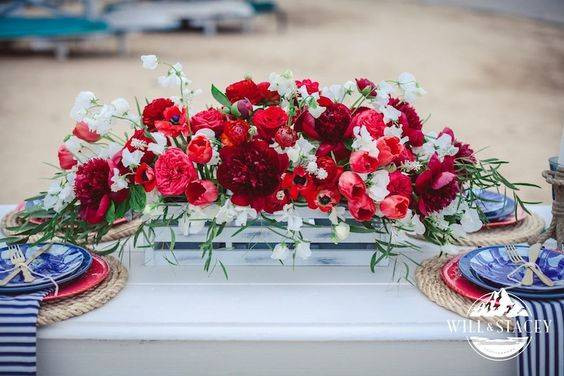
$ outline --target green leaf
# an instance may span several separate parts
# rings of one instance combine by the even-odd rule
[[[116,219],[115,206],[114,202],[112,201],[108,210],[106,213],[105,218],[107,223],[113,223],[115,220]]]
[[[226,95],[213,85],[211,87],[211,93],[212,95],[219,103],[228,108],[231,108],[232,103],[229,100]]]
[[[132,185],[130,192],[130,198],[129,202],[131,209],[137,212],[141,212],[144,210],[146,203],[146,194],[142,186],[138,185]]]

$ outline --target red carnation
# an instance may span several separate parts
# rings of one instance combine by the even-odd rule
[[[206,128],[212,129],[217,135],[221,134],[224,128],[225,119],[225,115],[220,111],[214,108],[209,108],[209,109],[201,111],[192,116],[190,120],[190,127],[194,133],[201,129]]]
[[[257,86],[253,81],[249,79],[244,79],[246,80],[239,81],[232,84],[227,87],[225,93],[231,103],[234,103],[239,100],[245,98],[249,100],[252,104],[258,104],[262,98],[259,90]]]
[[[319,82],[316,82],[309,79],[305,79],[301,81],[296,80],[295,82],[297,87],[300,88],[303,86],[307,87],[306,88],[307,93],[311,95],[312,94],[318,92],[319,92]]]
[[[402,125],[404,133],[409,139],[410,144],[415,147],[423,146],[424,140],[424,136],[421,130],[422,128],[422,123],[415,109],[408,103],[396,98],[390,98],[388,104],[392,106],[402,113],[397,121]]]
[[[445,157],[442,163],[435,153],[431,158],[428,164],[427,169],[418,176],[415,182],[415,192],[418,197],[418,208],[421,214],[426,216],[433,212],[439,211],[449,205],[455,199],[459,189],[459,183],[454,168],[454,159],[451,157]]]
[[[336,144],[343,140],[347,129],[351,121],[351,113],[348,107],[340,103],[330,103],[326,108],[326,109],[315,121],[315,130],[318,135],[320,140],[332,144]]]
[[[172,100],[164,98],[158,98],[146,105],[143,111],[142,118],[143,124],[145,124],[149,129],[152,132],[156,131],[155,125],[155,121],[163,120],[164,118],[163,113],[165,109],[174,105],[174,103]]]
[[[164,195],[180,195],[184,193],[189,183],[197,178],[197,173],[192,163],[187,155],[180,148],[169,148],[158,158],[155,164],[155,173],[158,191]]]
[[[181,134],[187,135],[189,132],[189,127],[186,120],[186,107],[181,109],[177,106],[172,106],[165,109],[163,113],[163,120],[158,120],[154,122],[157,130],[167,136],[173,137],[177,137]]]
[[[400,195],[405,197],[410,198],[412,194],[412,188],[411,179],[406,175],[399,171],[395,171],[389,174],[389,182],[387,188],[391,195]]]
[[[354,115],[348,128],[346,133],[348,137],[352,137],[353,135],[354,128],[364,126],[368,131],[373,138],[376,139],[384,135],[384,130],[386,126],[384,122],[383,114],[375,110],[364,107],[358,109]]]
[[[136,184],[142,186],[146,192],[151,192],[155,188],[156,184],[155,176],[154,171],[149,165],[145,163],[141,163],[135,172],[135,176],[134,180]]]
[[[279,154],[264,141],[260,140],[255,140],[236,146],[229,146],[222,148],[220,152],[221,162],[218,167],[217,178],[220,184],[233,192],[232,201],[238,205],[250,205],[258,211],[264,208],[267,197],[276,191],[280,184],[282,174],[287,168],[289,163],[287,155]]]
[[[265,109],[260,109],[256,111],[253,115],[252,119],[253,123],[257,128],[259,136],[267,140],[273,139],[277,129],[282,126],[287,124],[288,120],[288,116],[284,110],[280,107],[276,106],[272,106]]]

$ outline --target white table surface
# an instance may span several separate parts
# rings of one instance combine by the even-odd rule
[[[123,259],[130,272],[129,281],[123,291],[106,305],[89,313],[39,330],[38,365],[40,375],[123,375],[182,374],[239,375],[302,374],[307,375],[374,374],[392,375],[449,373],[511,375],[515,373],[515,362],[492,362],[479,357],[470,349],[463,334],[450,333],[446,320],[460,318],[430,301],[405,279],[395,283],[392,278],[392,267],[377,268],[374,274],[367,267],[229,267],[229,281],[218,269],[210,276],[199,267],[179,266],[142,266],[143,256],[141,250],[131,250]],[[421,251],[408,251],[414,259],[423,260],[437,253],[436,247],[424,243]],[[548,219],[550,209],[546,206],[538,206],[533,210]],[[1,216],[14,206],[0,206]]]

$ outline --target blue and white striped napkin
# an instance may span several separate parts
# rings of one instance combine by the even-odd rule
[[[36,375],[36,348],[37,318],[41,301],[48,291],[41,291],[39,292],[14,296],[0,295],[0,375],[8,375],[12,376],[27,375]]]
[[[527,320],[546,320],[549,324],[549,331],[547,334],[543,329],[538,333],[530,333],[532,340],[528,347],[519,355],[518,362],[519,376],[564,376],[564,300],[548,300],[544,301],[536,300],[523,300],[526,305],[532,317],[519,317],[518,319],[521,325],[524,325]]]

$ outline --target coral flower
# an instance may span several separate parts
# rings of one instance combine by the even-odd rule
[[[341,175],[339,179],[338,186],[339,192],[349,200],[355,200],[366,194],[366,186],[364,182],[358,174],[354,172],[348,171],[344,171]]]
[[[386,217],[390,219],[401,219],[405,217],[409,208],[410,201],[407,197],[400,195],[390,195],[383,200],[380,204],[380,210],[382,214]]]
[[[160,193],[167,196],[184,194],[189,183],[197,178],[197,173],[187,154],[178,148],[168,148],[157,160],[155,164],[155,172],[157,188]]]
[[[188,184],[185,194],[188,201],[190,203],[197,206],[206,206],[212,203],[217,199],[218,195],[218,190],[216,186],[212,181],[208,180],[194,180]]]
[[[376,206],[373,200],[366,194],[362,194],[354,199],[348,201],[348,207],[351,214],[355,219],[362,222],[366,221],[370,221],[374,216],[376,212]]]

